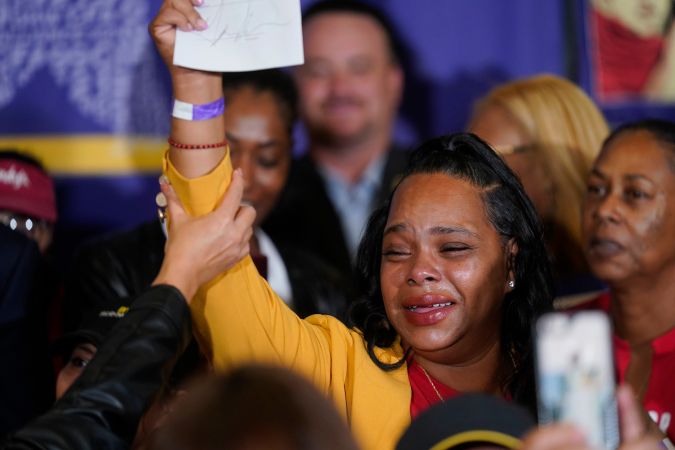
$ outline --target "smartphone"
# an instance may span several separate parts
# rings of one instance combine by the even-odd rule
[[[536,371],[539,423],[570,422],[582,429],[592,447],[600,449],[613,450],[619,447],[620,439],[618,415],[615,394],[616,381],[611,339],[611,327],[607,315],[600,311],[582,311],[574,313],[553,312],[543,315],[536,323]]]

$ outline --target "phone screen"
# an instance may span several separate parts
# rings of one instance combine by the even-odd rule
[[[583,430],[590,445],[596,448],[615,450],[619,445],[619,431],[617,409],[615,397],[615,375],[611,342],[611,328],[606,314],[599,311],[584,311],[576,313],[552,313],[544,315],[536,322],[536,350],[538,405],[539,423],[544,424],[561,421],[573,423]]]

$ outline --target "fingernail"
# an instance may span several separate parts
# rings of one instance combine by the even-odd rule
[[[238,169],[235,169],[234,173],[235,175],[240,177],[243,176],[242,171],[242,169],[240,168],[236,168]]]
[[[204,30],[208,28],[208,26],[207,22],[200,18],[200,19],[197,20],[196,24],[196,28],[199,30]]]
[[[159,183],[160,185],[163,184],[169,185],[171,183],[166,175],[161,175],[159,178]]]
[[[202,5],[203,4],[203,0],[194,0],[194,4],[198,6]]]

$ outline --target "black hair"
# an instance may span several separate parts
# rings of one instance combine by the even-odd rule
[[[12,148],[0,148],[0,160],[12,160],[24,163],[34,167],[49,176],[49,175],[44,166],[40,161],[31,155],[25,152],[18,149]]]
[[[613,130],[603,143],[602,148],[603,152],[607,148],[621,135],[632,132],[644,131],[650,133],[662,146],[670,151],[669,165],[671,170],[675,173],[675,122],[665,120],[648,118],[642,120],[626,123]]]
[[[269,92],[274,96],[280,108],[289,135],[291,135],[293,128],[298,116],[298,108],[297,104],[298,98],[297,89],[291,77],[285,72],[279,69],[269,69],[256,71],[224,73],[222,77],[222,84],[226,100],[229,95],[234,91],[246,87],[250,87],[258,92]]]
[[[502,389],[515,400],[533,409],[535,405],[532,328],[535,318],[552,308],[552,278],[549,258],[544,243],[542,227],[534,207],[517,178],[504,162],[484,141],[471,133],[457,133],[432,139],[422,144],[411,154],[407,170],[385,204],[371,215],[358,250],[357,267],[360,287],[365,296],[355,302],[350,312],[350,324],[362,331],[370,358],[383,370],[392,370],[404,364],[405,357],[393,365],[378,361],[374,351],[375,347],[390,347],[398,336],[386,314],[380,286],[380,272],[383,234],[393,196],[403,180],[414,174],[430,174],[439,173],[464,180],[481,189],[489,220],[501,237],[504,244],[513,239],[519,248],[510,265],[515,275],[515,288],[505,296],[502,309],[501,344],[502,358],[507,367],[512,366],[513,370],[502,380]]]
[[[326,13],[350,13],[362,15],[371,19],[381,26],[385,34],[390,52],[391,61],[395,64],[399,65],[406,60],[405,54],[407,51],[404,47],[403,43],[391,21],[381,10],[369,4],[362,1],[352,0],[323,0],[315,3],[308,7],[303,13],[302,21],[304,25],[313,18]]]

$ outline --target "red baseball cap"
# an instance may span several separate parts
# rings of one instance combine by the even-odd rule
[[[55,222],[57,218],[54,184],[50,176],[39,168],[20,160],[0,158],[0,208],[51,222]]]

